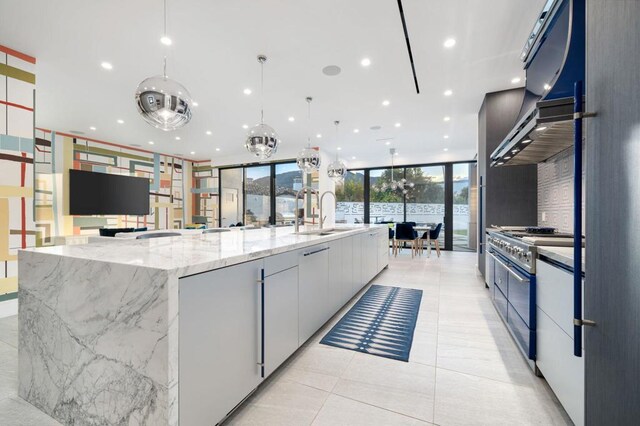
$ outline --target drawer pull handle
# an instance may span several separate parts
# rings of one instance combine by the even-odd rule
[[[331,247],[326,247],[315,251],[304,253],[303,256],[307,256],[315,254],[323,251],[331,249],[329,248]]]

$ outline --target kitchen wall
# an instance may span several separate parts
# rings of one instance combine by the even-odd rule
[[[573,176],[573,164],[574,160],[573,147],[558,154],[545,162],[538,165],[538,226],[556,227],[559,231],[573,233]],[[583,203],[582,207],[583,223],[585,223],[585,174],[584,167],[586,163],[585,152],[583,149],[583,164],[582,181]]]
[[[24,54],[0,45],[0,270],[0,301],[13,306],[17,295],[17,251],[22,248],[32,247],[36,245],[36,230],[34,226],[32,205],[33,193],[33,178],[34,146],[33,133],[35,74],[36,59]],[[0,317],[5,309],[0,305]]]

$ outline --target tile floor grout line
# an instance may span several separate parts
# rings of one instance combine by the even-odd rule
[[[425,423],[433,425],[433,422],[427,421],[414,416],[409,415],[390,409],[386,408],[350,397],[338,394],[331,394],[333,395],[359,403],[369,406],[373,407],[389,412],[405,417],[409,418]]]

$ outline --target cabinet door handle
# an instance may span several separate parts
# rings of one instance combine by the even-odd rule
[[[315,251],[304,253],[303,256],[307,256],[315,254],[323,251],[331,249],[329,248],[331,247],[326,247]]]
[[[261,367],[261,378],[265,378],[265,272],[264,268],[261,268],[261,278],[259,281],[260,283],[261,293],[260,297],[261,301],[260,303],[261,305],[260,312],[261,310],[260,319],[261,336],[260,361],[256,364]]]

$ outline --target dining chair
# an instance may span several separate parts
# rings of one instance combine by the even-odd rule
[[[417,249],[417,236],[415,231],[413,225],[406,223],[397,223],[396,228],[395,237],[393,243],[393,254],[397,257],[398,252],[400,248],[400,243],[411,243],[411,249],[412,259]]]
[[[428,239],[429,243],[433,242],[437,253],[437,256],[440,257],[440,247],[438,239],[442,227],[442,223],[438,223],[436,227],[430,231],[424,232],[420,240],[420,250],[423,251],[423,241]]]

